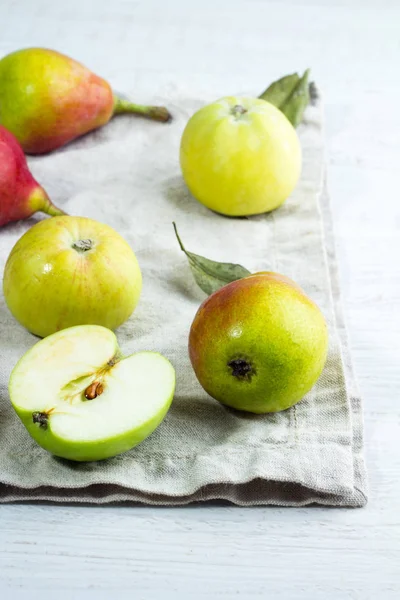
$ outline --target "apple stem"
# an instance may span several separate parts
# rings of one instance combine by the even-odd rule
[[[119,350],[114,356],[114,357],[110,359],[107,363],[108,367],[112,367],[120,361],[122,357],[122,354]]]
[[[232,109],[231,111],[233,115],[233,116],[237,117],[238,116],[246,113],[248,111],[241,105],[235,105]]]
[[[113,115],[131,113],[140,115],[156,121],[167,122],[172,120],[172,116],[169,112],[166,107],[160,106],[149,106],[137,104],[118,96],[114,96],[114,108]]]
[[[83,253],[92,249],[94,243],[93,240],[89,239],[80,239],[82,240],[78,240],[72,244],[72,248],[79,252]]]

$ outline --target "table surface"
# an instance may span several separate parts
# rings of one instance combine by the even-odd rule
[[[50,0],[1,0],[0,5],[0,55],[28,45],[48,46],[71,54],[110,80],[117,90],[148,82],[157,90],[172,81],[196,88],[215,86],[216,97],[245,89],[261,89],[278,76],[309,67],[325,95],[329,177],[344,302],[356,372],[365,402],[366,456],[370,479],[370,499],[366,509],[322,509],[241,508],[214,504],[181,508],[61,506],[16,504],[0,506],[0,597],[5,600],[22,598],[51,600],[56,592],[60,598],[109,598],[114,592],[117,598],[247,598],[320,599],[399,599],[400,524],[399,509],[400,485],[400,382],[398,361],[400,346],[400,268],[400,203],[398,198],[400,110],[400,6],[397,0],[306,0],[262,1],[218,0],[153,2],[121,0],[62,1]]]

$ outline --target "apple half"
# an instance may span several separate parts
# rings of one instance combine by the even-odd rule
[[[19,361],[11,373],[9,391],[12,405],[28,431],[38,444],[56,456],[77,461],[91,461],[105,459],[129,450],[147,438],[163,420],[171,404],[175,388],[175,370],[165,357],[155,352],[141,352],[125,357],[120,352],[115,334],[111,330],[95,325],[83,325],[69,328],[51,335],[35,344]]]

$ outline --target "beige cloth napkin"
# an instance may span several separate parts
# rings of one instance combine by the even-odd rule
[[[0,501],[31,500],[90,502],[138,501],[153,504],[173,505],[220,498],[241,505],[304,505],[312,503],[342,506],[363,506],[366,501],[366,477],[362,451],[363,444],[361,402],[355,387],[341,311],[328,197],[324,183],[324,168],[321,101],[308,108],[305,121],[299,129],[303,153],[303,174],[296,191],[284,206],[272,213],[248,219],[231,219],[216,215],[193,200],[181,179],[178,159],[179,139],[188,117],[210,97],[188,98],[170,88],[168,97],[164,99],[176,117],[169,126],[129,117],[119,117],[106,127],[53,154],[30,159],[31,169],[53,198],[70,214],[87,216],[110,224],[129,241],[136,253],[144,276],[143,294],[134,316],[116,332],[124,353],[145,349],[162,351],[173,363],[177,373],[176,397],[165,421],[146,441],[128,453],[103,462],[80,464],[58,459],[45,452],[32,441],[10,406],[7,387],[10,372],[21,355],[37,341],[10,316],[2,297],[0,303]],[[206,395],[196,380],[188,359],[187,340],[190,324],[204,295],[197,287],[173,234],[172,221],[176,223],[189,250],[217,260],[241,263],[252,271],[272,269],[294,278],[321,307],[330,325],[330,350],[325,370],[316,387],[296,407],[278,414],[259,416],[242,414],[228,410]],[[14,243],[39,217],[0,230],[1,269]]]

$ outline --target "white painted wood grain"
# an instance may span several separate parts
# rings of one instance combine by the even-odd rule
[[[285,73],[311,66],[314,77],[325,91],[329,163],[329,175],[345,305],[356,370],[365,401],[366,452],[370,476],[370,502],[364,510],[243,508],[216,505],[168,509],[137,507],[78,507],[14,505],[0,507],[0,599],[96,598],[175,599],[231,598],[334,599],[400,599],[400,378],[399,374],[400,336],[400,205],[399,184],[400,160],[400,6],[398,1],[288,0],[278,2],[233,0],[152,2],[121,0],[57,1],[0,1],[0,55],[27,44],[49,46],[73,55],[110,79],[117,89],[155,87],[177,80],[201,89],[203,80],[215,86],[215,95],[260,88]]]

